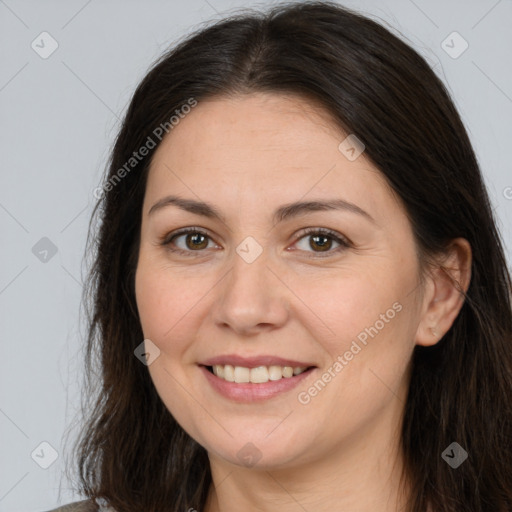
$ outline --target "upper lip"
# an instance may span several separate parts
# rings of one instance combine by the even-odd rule
[[[206,366],[221,365],[228,365],[252,368],[260,366],[279,366],[302,367],[307,367],[314,366],[313,364],[290,359],[282,358],[277,356],[267,355],[248,357],[232,354],[228,355],[221,355],[205,360],[199,364]]]

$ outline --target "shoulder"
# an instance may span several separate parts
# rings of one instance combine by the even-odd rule
[[[83,500],[81,501],[76,501],[52,510],[46,512],[98,512],[99,510],[98,505],[94,501],[88,500]]]

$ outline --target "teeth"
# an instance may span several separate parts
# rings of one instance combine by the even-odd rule
[[[213,368],[214,374],[221,378],[224,378],[224,374],[225,374],[224,370],[224,366],[220,365],[215,365]]]
[[[231,382],[235,382],[234,367],[230,365],[225,365],[224,368],[224,377],[223,375],[224,380]]]
[[[292,377],[293,375],[293,368],[288,366],[284,366],[282,372],[283,377],[288,378]]]
[[[255,368],[251,368],[228,365],[214,365],[212,368],[214,374],[218,377],[230,382],[243,383],[265,383],[269,381],[276,381],[285,378],[289,378],[295,375],[299,375],[305,371],[308,367],[274,366],[260,366]]]
[[[250,371],[250,382],[255,383],[263,383],[268,382],[269,378],[269,373],[268,369],[264,366],[261,366],[256,368],[252,368]]]
[[[282,372],[282,367],[280,366],[270,366],[269,369],[269,379],[273,381],[278,380],[279,380],[283,377]]]
[[[236,366],[234,369],[234,375],[236,384],[237,383],[246,383],[250,382],[250,369],[248,368]]]

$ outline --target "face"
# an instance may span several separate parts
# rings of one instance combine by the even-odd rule
[[[299,97],[268,94],[253,94],[199,102],[169,133],[155,153],[149,173],[143,208],[140,251],[136,277],[136,299],[147,347],[157,347],[160,355],[147,367],[159,395],[179,424],[209,452],[210,457],[237,465],[257,463],[262,467],[284,468],[320,459],[376,435],[385,444],[396,431],[396,420],[402,412],[408,381],[408,368],[421,311],[418,261],[412,230],[404,210],[379,171],[350,141],[339,145],[347,137],[322,109]],[[164,200],[171,195],[183,202]]]

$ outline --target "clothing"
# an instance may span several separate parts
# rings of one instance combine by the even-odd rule
[[[98,512],[101,510],[98,505],[94,501],[88,500],[83,500],[81,501],[76,501],[52,510],[47,512]]]

